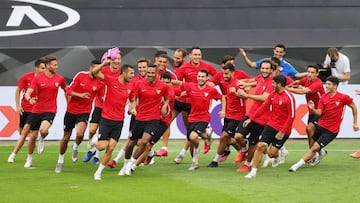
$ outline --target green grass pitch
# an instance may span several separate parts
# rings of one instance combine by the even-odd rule
[[[80,146],[79,160],[76,164],[71,161],[71,142],[65,158],[65,165],[61,174],[54,173],[59,151],[58,142],[45,142],[45,152],[40,155],[34,154],[33,166],[30,170],[23,167],[26,157],[26,145],[18,154],[13,164],[7,163],[7,158],[13,147],[14,142],[3,142],[0,146],[0,184],[1,202],[15,203],[20,202],[48,202],[52,203],[61,202],[145,202],[149,203],[176,202],[224,202],[228,203],[233,202],[241,203],[246,202],[360,202],[360,197],[358,189],[360,182],[359,174],[360,168],[360,160],[350,158],[349,154],[360,148],[360,140],[354,139],[338,139],[326,147],[328,154],[317,167],[306,165],[294,173],[288,172],[288,168],[294,163],[300,159],[307,149],[307,140],[289,140],[286,145],[289,152],[285,163],[275,168],[270,167],[265,169],[260,168],[256,178],[246,180],[243,176],[247,173],[237,173],[236,170],[240,165],[231,164],[236,153],[233,148],[229,159],[224,162],[220,163],[218,168],[206,168],[214,157],[219,140],[214,141],[211,151],[207,154],[201,154],[199,159],[200,169],[195,171],[186,170],[192,162],[188,153],[182,164],[174,164],[173,160],[183,146],[183,140],[169,140],[169,157],[156,158],[154,165],[139,167],[132,176],[117,176],[118,172],[122,166],[123,158],[115,169],[106,168],[103,172],[101,181],[93,181],[93,175],[98,166],[89,163],[82,163],[82,158],[86,152],[86,142]],[[116,154],[123,142],[122,140],[117,146]],[[160,148],[159,142],[155,148]]]

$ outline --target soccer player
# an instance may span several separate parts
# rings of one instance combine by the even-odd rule
[[[72,82],[67,89],[66,93],[70,98],[68,102],[67,109],[64,118],[64,134],[62,139],[60,142],[60,151],[59,156],[55,170],[56,173],[61,173],[64,165],[64,158],[67,148],[72,132],[76,124],[77,128],[75,142],[72,147],[72,161],[77,163],[78,157],[78,147],[81,143],[88,123],[88,119],[92,108],[92,104],[94,99],[98,94],[98,92],[102,89],[103,85],[100,80],[94,77],[91,72],[93,68],[98,65],[102,62],[94,60],[92,61],[90,66],[89,71],[82,71],[77,73],[74,78]]]
[[[134,86],[129,98],[130,104],[129,112],[135,115],[135,119],[130,140],[126,148],[124,166],[119,172],[119,175],[131,175],[132,168],[135,164],[138,157],[144,152],[147,142],[156,143],[160,138],[162,134],[158,134],[156,133],[159,127],[161,116],[165,117],[167,115],[168,97],[168,86],[161,81],[158,76],[158,71],[155,65],[148,66],[146,80],[139,80]],[[138,147],[132,157],[133,148],[137,143]],[[138,101],[136,104],[136,98]]]
[[[184,48],[179,48],[177,49],[176,49],[173,56],[174,61],[173,65],[175,73],[179,67],[180,68],[183,64],[187,62],[186,59],[187,54],[187,50]]]
[[[225,83],[221,83],[221,89],[225,89],[222,94],[225,96],[226,103],[225,108],[226,109],[221,111],[220,117],[224,119],[224,124],[221,135],[220,139],[220,143],[218,146],[217,152],[214,159],[207,167],[218,167],[219,160],[224,153],[226,148],[230,143],[231,139],[234,137],[235,131],[241,119],[245,114],[246,110],[245,99],[239,97],[236,93],[240,87],[237,84],[238,80],[235,76],[235,68],[232,63],[228,63],[222,68],[223,76]],[[237,145],[241,146],[244,143],[238,142]]]
[[[171,74],[169,72],[165,72],[161,74],[160,79],[160,80],[168,86],[168,97],[169,101],[168,110],[168,115],[165,117],[161,117],[160,124],[156,133],[163,136],[168,133],[170,134],[170,125],[172,121],[172,115],[171,113],[174,106],[175,96],[175,92],[174,90],[171,82],[172,78]],[[142,154],[137,160],[136,165],[137,166],[143,163],[146,165],[151,163],[152,159],[155,154],[154,150],[152,148],[155,143],[151,141],[151,142],[147,143],[145,151]],[[179,90],[177,93],[179,94],[181,89],[176,89]]]
[[[253,119],[252,122],[245,126],[244,127],[244,122],[249,119],[250,116],[254,114],[257,110],[266,100],[269,95],[274,91],[274,87],[272,85],[272,74],[276,69],[276,65],[269,60],[264,60],[260,66],[260,74],[254,78],[249,80],[244,81],[241,85],[243,87],[255,87],[255,92],[252,94],[241,90],[236,93],[241,97],[254,100],[253,104],[249,110],[240,122],[236,130],[235,139],[240,141],[247,137],[249,146],[247,153],[247,157],[245,158],[245,152],[241,151],[234,159],[233,163],[241,163],[245,159],[246,159],[243,165],[238,168],[236,172],[243,172],[250,171],[252,161],[256,146],[259,140],[259,138],[270,116],[270,110],[268,109],[259,116]]]
[[[137,62],[138,74],[130,81],[133,85],[137,83],[137,81],[146,79],[147,69],[150,63],[150,60],[146,58],[139,58]],[[122,156],[124,156],[128,143],[132,134],[132,130],[133,124],[135,120],[135,115],[131,114],[131,116],[129,128],[129,134],[128,138],[121,149],[118,153],[116,157],[110,162],[109,161],[108,165],[110,168],[115,168]]]
[[[13,163],[16,156],[16,155],[23,145],[30,130],[31,115],[32,105],[25,99],[24,95],[29,87],[31,82],[33,78],[42,73],[45,71],[45,61],[42,59],[37,59],[34,64],[35,66],[35,71],[24,74],[19,80],[18,82],[18,86],[15,93],[16,110],[17,112],[20,116],[20,121],[19,125],[20,129],[20,136],[14,147],[13,152],[9,155],[8,160],[9,163]],[[36,95],[34,91],[31,96],[31,97],[35,97]],[[22,99],[20,104],[20,98],[21,98],[20,94],[22,93]]]
[[[284,144],[288,138],[291,132],[292,126],[295,116],[295,100],[293,95],[285,88],[286,84],[286,77],[282,75],[278,75],[273,77],[273,84],[275,91],[270,94],[266,100],[254,114],[250,116],[248,120],[244,122],[244,126],[247,126],[253,119],[259,117],[265,110],[271,109],[270,117],[264,129],[261,134],[260,139],[256,146],[256,149],[254,154],[252,167],[250,172],[244,177],[247,178],[253,178],[256,176],[258,167],[261,161],[263,155],[268,151],[269,157],[274,158],[273,167],[275,167],[279,162],[279,150]]]
[[[213,87],[207,85],[208,75],[207,70],[200,70],[197,74],[197,83],[182,83],[181,85],[182,89],[186,91],[189,101],[192,105],[188,119],[189,121],[189,126],[187,130],[187,138],[190,142],[193,152],[192,163],[188,170],[195,170],[199,168],[198,160],[199,158],[199,141],[198,136],[201,136],[205,131],[207,126],[210,121],[210,115],[209,110],[210,104],[212,99],[218,100],[222,99],[222,111],[219,113],[223,115],[225,114],[225,98]]]
[[[303,165],[311,160],[318,151],[319,153],[319,158],[315,161],[314,165],[322,159],[326,154],[320,153],[320,150],[326,146],[335,139],[340,129],[340,126],[343,119],[344,107],[348,106],[351,108],[353,116],[353,130],[358,132],[359,128],[357,118],[357,108],[353,100],[350,96],[341,93],[336,90],[339,84],[339,79],[334,76],[329,76],[326,80],[326,93],[321,98],[316,109],[314,102],[310,101],[308,103],[309,109],[317,116],[319,116],[318,125],[316,126],[315,133],[313,136],[314,142],[308,152],[304,154],[302,158],[296,163],[289,168],[289,172],[294,172],[298,170]]]
[[[95,67],[92,71],[95,77],[96,77],[103,81],[107,88],[106,97],[105,101],[104,101],[100,123],[100,137],[94,136],[91,141],[99,151],[106,150],[97,170],[94,174],[94,180],[101,180],[101,175],[103,170],[108,163],[110,159],[120,137],[123,125],[125,111],[125,107],[131,92],[132,86],[129,82],[134,76],[134,68],[127,64],[121,65],[121,71],[120,75],[116,78],[107,75],[102,73],[101,70],[106,64],[110,63],[111,59],[108,58],[101,64]]]
[[[40,74],[33,79],[30,85],[25,94],[25,98],[29,103],[33,105],[32,112],[30,128],[31,131],[28,143],[28,153],[26,161],[24,165],[25,168],[29,168],[32,166],[33,154],[35,146],[35,142],[39,132],[40,132],[38,148],[38,154],[42,153],[44,149],[44,140],[48,134],[49,130],[51,126],[57,110],[57,98],[59,87],[66,91],[67,87],[64,77],[57,73],[58,65],[57,58],[51,55],[45,57],[46,64],[46,68],[44,73]],[[34,91],[36,92],[36,96],[31,96]]]
[[[178,81],[173,80],[172,83],[178,86],[182,82],[188,82],[197,83],[197,74],[199,70],[207,70],[208,74],[214,76],[217,72],[215,68],[210,64],[202,61],[202,53],[200,47],[194,46],[191,50],[189,54],[190,61],[183,64],[180,68],[176,69],[176,74],[178,78]],[[178,112],[184,112],[190,112],[191,106],[187,98],[188,97],[179,97],[175,102],[174,110]],[[178,156],[174,160],[177,164],[181,163],[185,156],[186,152],[189,147],[189,142],[187,141]],[[210,143],[207,141],[205,141],[204,146],[204,153],[207,153],[210,149]],[[187,116],[184,117],[184,113],[183,113],[183,117],[185,126],[187,128],[188,121],[187,120]]]
[[[230,55],[226,55],[222,58],[221,65],[222,69],[218,72],[209,80],[208,84],[212,86],[218,85],[220,89],[222,94],[225,95],[227,94],[227,85],[230,83],[224,79],[224,73],[223,75],[224,69],[222,68],[228,64],[232,64],[235,68],[235,57]],[[233,74],[232,74],[234,78],[238,80],[247,79],[251,78],[251,76],[241,70],[234,70]],[[231,152],[228,144],[225,150],[221,157],[219,158],[218,162],[220,162],[225,161],[230,154]],[[234,146],[234,147],[238,152],[242,149],[232,137],[229,144]]]
[[[104,75],[106,75],[110,77],[118,78],[120,74],[120,65],[122,61],[122,53],[118,47],[114,47],[103,54],[102,59],[101,58],[102,62],[109,56],[110,56],[111,60],[110,64],[102,68],[101,71]],[[89,142],[91,139],[97,132],[101,118],[102,112],[102,105],[105,98],[104,95],[106,91],[106,87],[105,84],[102,90],[101,90],[95,100],[95,104],[94,105],[95,107],[92,113],[89,128]],[[93,155],[95,157],[94,158],[92,162],[94,164],[98,164],[100,159],[100,153],[95,147],[90,144],[88,144],[88,148],[90,149],[86,154],[83,159],[83,162],[89,162]]]
[[[293,83],[289,85],[288,90],[294,93],[299,94],[305,94],[308,104],[311,100],[313,102],[315,106],[314,108],[317,108],[320,98],[323,94],[325,94],[324,88],[322,82],[318,77],[319,73],[319,69],[317,66],[313,65],[308,65],[307,70],[307,77],[302,78],[299,80],[294,81]],[[308,124],[306,127],[306,132],[307,132],[309,148],[313,145],[314,141],[312,138],[313,134],[314,136],[315,129],[315,125],[316,127],[318,121],[318,117],[309,109]]]

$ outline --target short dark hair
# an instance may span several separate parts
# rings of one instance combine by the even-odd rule
[[[326,81],[328,81],[332,83],[337,86],[339,85],[339,79],[337,77],[333,76],[330,76],[326,78]]]
[[[171,74],[170,73],[166,71],[167,72],[163,72],[160,77],[160,79],[169,79],[171,82],[172,77],[171,79]]]
[[[273,56],[272,58],[271,56],[271,62],[272,60],[275,64],[276,63],[277,66],[280,66],[281,62],[279,58]]]
[[[235,68],[233,64],[229,63],[227,64],[221,69],[225,70],[229,70],[233,72],[235,71]]]
[[[153,64],[149,64],[148,67],[149,68],[155,68],[157,71],[157,68],[158,70],[157,65]]]
[[[182,53],[182,56],[185,57],[187,56],[187,49],[185,48],[179,48],[177,49],[176,50],[176,51]]]
[[[146,58],[140,58],[137,60],[137,64],[140,63],[144,62],[147,63],[148,66],[150,64],[150,60]]]
[[[278,47],[281,48],[285,51],[286,51],[285,45],[283,44],[276,44],[274,48]]]
[[[319,67],[316,65],[311,65],[311,64],[306,67],[308,68],[312,68],[316,70],[316,72],[319,72]]]
[[[46,61],[44,59],[40,58],[36,60],[35,59],[34,66],[37,67],[42,63],[44,63],[45,65]]]
[[[194,49],[198,49],[200,50],[202,49],[198,46],[194,46],[191,48],[191,53]]]
[[[230,55],[226,55],[222,58],[222,62],[221,60],[222,64],[224,64],[229,61],[232,60],[236,59],[235,58],[234,56]]]
[[[162,50],[157,50],[154,55],[155,59],[156,58],[163,54],[167,55],[167,52]]]
[[[162,54],[158,55],[158,58],[162,57],[160,58],[166,58],[169,62],[169,58],[167,54]]]
[[[282,84],[280,85],[284,87],[286,86],[286,81],[287,83],[286,78],[285,76],[280,74],[281,75],[277,75],[273,77],[274,82],[278,84]]]
[[[128,64],[123,64],[121,67],[121,73],[127,72],[129,68],[134,69],[134,67]]]
[[[260,69],[263,63],[269,63],[271,65],[271,69],[274,70],[278,69],[277,68],[277,67],[273,61],[269,60],[263,60],[260,64]]]
[[[52,55],[48,55],[44,57],[44,58],[46,64],[50,64],[51,61],[57,60],[58,59],[54,56]]]
[[[206,74],[207,77],[208,75],[208,71],[204,69],[202,69],[198,71]]]

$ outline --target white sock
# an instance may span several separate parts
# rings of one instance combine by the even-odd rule
[[[255,173],[256,175],[257,171],[257,168],[252,168],[250,172],[251,173]]]
[[[16,155],[15,151],[14,153],[13,151],[10,156],[11,156],[15,157]]]
[[[96,150],[94,157],[99,158],[100,158],[100,151],[98,150]]]
[[[251,166],[252,163],[247,161],[246,160],[244,164],[247,166]]]
[[[72,148],[74,149],[72,150],[78,150],[78,145],[75,143],[74,143]]]
[[[168,148],[165,146],[164,146],[160,149],[165,149],[163,150],[168,151]]]
[[[265,154],[265,158],[266,160],[271,159],[268,154]]]
[[[184,158],[186,154],[186,152],[187,150],[183,148],[180,152],[179,155],[183,156]]]
[[[58,161],[58,163],[64,163],[64,154],[59,154]]]
[[[193,162],[197,162],[199,158],[199,148],[197,147],[196,149],[194,146],[193,156],[192,160]]]
[[[125,152],[122,148],[118,153],[114,160],[117,164],[118,163],[120,159],[125,153]]]
[[[136,163],[136,158],[135,160],[132,156],[130,160],[130,161],[132,165],[135,163]]]
[[[125,167],[130,160],[131,159],[124,159],[124,162],[123,167]]]
[[[96,151],[96,148],[94,147],[89,150],[89,151],[93,153]]]
[[[32,156],[34,156],[32,154],[28,154],[27,156],[27,160],[32,160]]]
[[[213,161],[215,162],[219,162],[219,160],[221,156],[222,155],[220,155],[216,153],[215,157]]]
[[[150,157],[154,156],[155,152],[153,149],[154,148],[152,148],[149,153],[148,156],[149,157]]]
[[[297,170],[299,168],[306,163],[303,159],[300,159],[298,162],[293,165]]]
[[[104,165],[100,163],[98,168],[96,172],[97,173],[102,173],[102,172],[105,167]]]

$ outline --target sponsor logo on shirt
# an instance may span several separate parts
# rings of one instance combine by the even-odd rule
[[[81,83],[80,82],[80,86],[87,86],[85,84]]]

